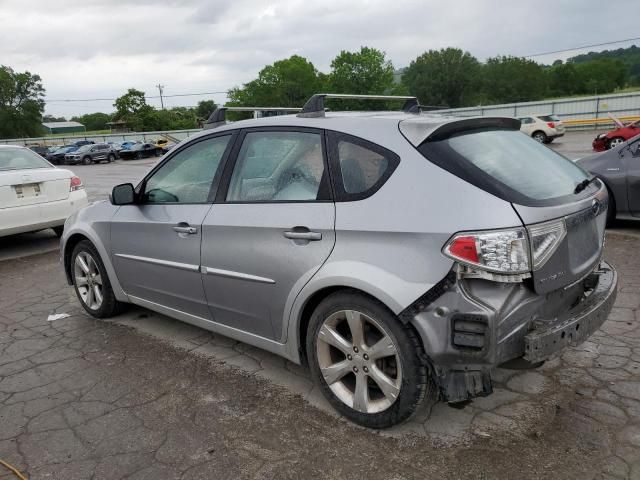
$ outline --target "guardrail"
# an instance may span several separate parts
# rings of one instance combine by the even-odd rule
[[[610,118],[607,117],[603,118],[579,119],[563,119],[562,121],[566,128],[584,128],[591,127],[596,128],[599,126],[605,126],[613,128],[616,127],[614,123]],[[640,116],[623,116],[618,119],[624,123],[634,122],[640,120]]]

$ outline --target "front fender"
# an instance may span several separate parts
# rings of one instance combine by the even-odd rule
[[[60,256],[68,282],[71,284],[70,271],[66,262],[71,250],[76,243],[80,236],[87,238],[96,248],[104,265],[115,296],[118,301],[129,302],[128,297],[120,285],[111,260],[110,224],[111,220],[119,208],[106,201],[99,201],[91,204],[75,213],[67,219],[60,245]]]

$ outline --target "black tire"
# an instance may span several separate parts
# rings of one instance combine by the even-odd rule
[[[324,395],[336,410],[353,422],[369,428],[387,428],[407,420],[423,402],[429,402],[424,407],[430,409],[437,400],[437,389],[430,373],[421,342],[411,326],[402,324],[383,304],[367,296],[351,290],[343,290],[330,295],[319,304],[313,313],[307,330],[306,347],[307,358],[313,378],[320,387]],[[381,411],[374,413],[360,412],[345,403],[334,394],[322,375],[317,350],[319,332],[325,322],[331,315],[344,310],[353,310],[368,316],[384,328],[385,332],[393,342],[399,359],[402,373],[399,392],[392,404]],[[376,383],[367,375],[367,387]],[[338,381],[348,380],[349,373],[344,376]],[[366,359],[365,350],[358,354]],[[363,367],[362,376],[364,371],[370,371]]]
[[[74,287],[77,296],[80,303],[87,313],[96,318],[108,318],[118,314],[123,310],[124,304],[120,302],[116,299],[105,268],[99,254],[93,244],[88,240],[82,240],[74,248],[70,260],[70,269]],[[95,262],[102,282],[102,302],[98,308],[90,308],[83,299],[77,285],[74,270],[76,259],[79,254],[89,254]]]
[[[142,154],[139,152],[137,152],[135,156],[136,159],[142,159]]]
[[[543,143],[548,144],[549,144],[553,142],[554,138],[552,137],[547,137],[547,140]]]
[[[85,156],[84,158],[83,156],[82,163],[85,165],[89,165],[93,162],[90,156]]]
[[[111,163],[115,161],[115,159],[116,159],[114,154],[109,154],[107,158],[108,162]]]
[[[64,230],[64,226],[56,226],[51,228],[59,239],[62,235]]]
[[[532,134],[532,138],[540,143],[547,143],[548,139],[547,135],[542,131],[536,131]]]

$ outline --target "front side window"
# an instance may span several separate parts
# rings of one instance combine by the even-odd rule
[[[267,202],[312,201],[322,199],[327,183],[325,172],[321,134],[297,131],[269,131],[265,132],[250,132],[246,134],[239,152],[231,179],[226,201],[235,202]]]
[[[207,203],[215,175],[229,143],[231,135],[221,136],[200,141],[183,149],[174,155],[147,179],[144,191],[143,202],[148,203]]]

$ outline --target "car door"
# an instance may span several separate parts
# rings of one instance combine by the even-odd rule
[[[626,171],[627,189],[628,202],[631,215],[640,217],[640,136],[636,140],[629,142],[629,146],[621,152],[623,156],[622,160]]]
[[[335,209],[332,199],[325,148],[324,135],[321,130],[298,128],[264,128],[243,130],[223,175],[223,181],[214,205],[205,218],[203,226],[202,260],[203,282],[207,299],[214,321],[256,335],[278,341],[284,341],[283,321],[289,315],[285,309],[331,254],[335,241],[334,225]]]
[[[522,117],[521,119],[520,117],[521,123],[521,131],[526,134],[530,136],[533,132],[533,126],[535,125],[534,120],[530,117]]]
[[[185,145],[152,170],[139,186],[136,204],[121,206],[114,216],[111,225],[112,260],[120,283],[128,295],[206,319],[211,319],[205,299],[200,272],[200,252],[202,233],[202,223],[211,206],[218,181],[220,167],[231,148],[233,135],[228,133],[202,138]]]

